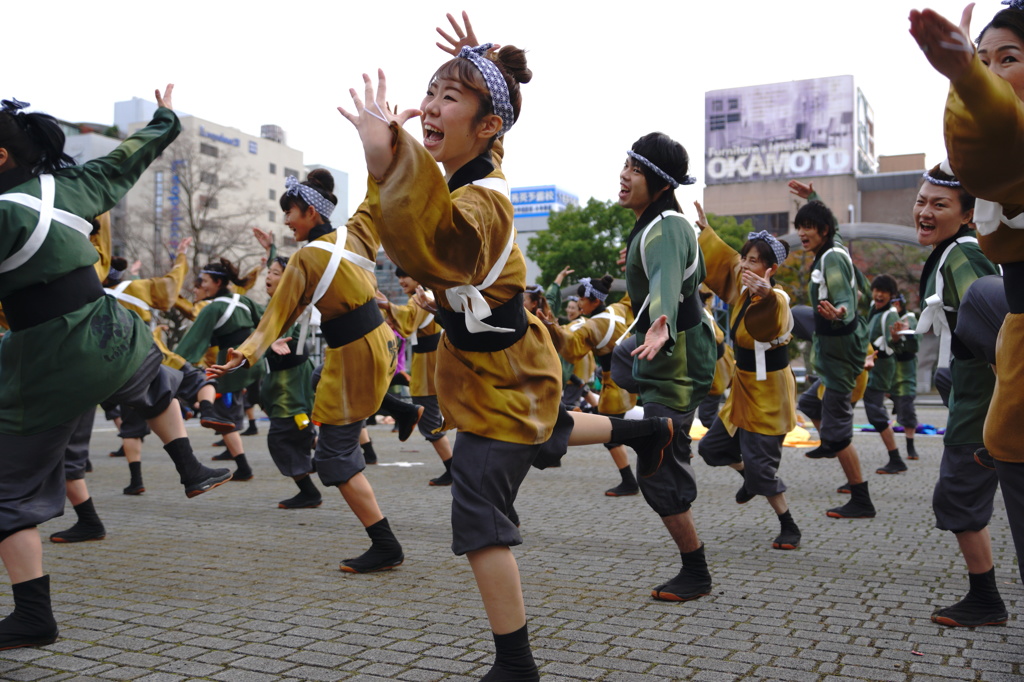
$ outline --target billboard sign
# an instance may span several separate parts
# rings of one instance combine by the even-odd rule
[[[855,93],[852,75],[709,91],[705,94],[705,179],[707,185],[778,180],[792,178],[847,174],[854,173],[854,149],[856,133],[854,119]]]
[[[516,217],[538,217],[547,216],[552,212],[563,210],[569,205],[578,205],[578,197],[552,185],[522,188],[512,188],[511,193],[511,199]]]

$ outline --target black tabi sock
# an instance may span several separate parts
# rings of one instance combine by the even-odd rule
[[[249,428],[255,430],[257,429],[256,420],[250,418],[249,423]]]
[[[213,409],[213,402],[206,400],[204,400],[199,402],[199,410],[203,413],[207,413],[208,411]]]
[[[73,507],[78,517],[78,522],[74,525],[81,526],[85,526],[103,528],[103,525],[95,509],[92,498],[91,497],[83,502]]]
[[[737,473],[745,480],[746,476],[746,472],[744,467],[744,469],[736,469]]]
[[[630,466],[628,464],[619,470],[620,475],[623,484],[635,487],[639,485]]]
[[[447,473],[450,473],[451,469],[452,462],[452,458],[450,457],[449,459],[445,460],[442,462],[444,467],[445,467]]]
[[[134,486],[137,485],[141,485],[142,481],[141,470],[141,462],[129,462],[130,478],[130,485]]]
[[[56,637],[58,633],[57,625],[51,609],[49,574],[37,578],[12,584],[15,610],[0,622],[0,646],[6,647],[41,645],[51,643]]]
[[[233,456],[233,460],[239,469],[248,469],[249,465],[247,461],[245,453],[241,453]]]
[[[393,415],[400,414],[410,414],[418,411],[418,406],[412,403],[405,401],[390,393],[386,393],[381,404],[381,408],[386,410]]]
[[[361,445],[364,457],[368,461],[376,461],[377,457],[374,450],[372,440]]]
[[[170,441],[163,446],[173,462],[179,474],[181,483],[185,484],[195,480],[201,475],[203,468],[195,457],[187,436]]]
[[[999,592],[996,583],[994,567],[985,573],[968,573],[970,587],[968,596],[980,603],[991,605],[1003,603]]]
[[[908,455],[915,455],[917,454],[914,442],[914,439],[910,438],[906,438],[906,446]]]
[[[615,443],[622,443],[635,438],[640,438],[651,435],[656,432],[657,426],[657,420],[653,419],[630,420],[617,418],[609,417],[611,424],[611,436],[608,442]]]
[[[522,628],[510,633],[501,635],[492,633],[495,644],[496,656],[494,666],[481,680],[487,682],[495,682],[509,680],[539,680],[539,675],[530,645],[528,628],[525,624]]]
[[[796,525],[792,517],[790,509],[785,512],[777,515],[780,522],[781,528],[786,529],[787,527],[796,528]]]
[[[398,565],[403,561],[404,555],[401,546],[390,527],[386,517],[364,529],[372,542],[370,549],[358,557],[345,560],[341,563],[358,573],[375,571]]]
[[[299,479],[296,479],[295,481],[301,493],[309,497],[319,497],[320,493],[312,480],[311,476],[307,475]]]
[[[888,454],[891,462],[896,462],[901,459],[899,449],[888,450]]]

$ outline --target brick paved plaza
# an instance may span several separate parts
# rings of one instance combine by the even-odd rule
[[[1024,680],[1024,598],[1000,497],[991,529],[998,582],[1011,615],[1009,625],[971,630],[945,628],[929,622],[931,611],[960,599],[968,585],[952,536],[934,529],[930,501],[942,447],[939,437],[918,439],[922,459],[901,476],[868,476],[879,515],[875,520],[832,520],[823,513],[844,500],[833,490],[844,481],[837,461],[808,461],[800,450],[786,449],[782,470],[795,519],[803,531],[803,547],[790,553],[771,549],[778,522],[762,498],[740,507],[732,500],[740,479],[733,471],[696,464],[701,494],[694,509],[715,581],[713,596],[682,604],[654,602],[649,589],[675,575],[680,561],[661,523],[640,497],[608,498],[602,492],[619,481],[603,447],[573,448],[560,469],[530,472],[517,504],[525,542],[515,550],[520,563],[535,652],[544,679],[623,680]],[[476,680],[489,668],[493,646],[467,561],[450,553],[449,489],[428,487],[427,480],[443,470],[432,448],[416,435],[404,445],[385,426],[371,429],[382,464],[367,471],[381,505],[406,549],[406,563],[396,571],[368,576],[339,573],[339,560],[363,552],[369,540],[335,491],[318,510],[277,510],[276,501],[295,494],[294,484],[279,475],[266,452],[266,421],[259,436],[243,439],[256,477],[187,501],[168,460],[153,437],[144,444],[145,494],[136,498],[120,494],[129,477],[126,462],[106,456],[117,444],[113,430],[99,416],[92,449],[95,472],[87,479],[108,537],[100,542],[44,547],[61,638],[50,647],[0,652],[0,680],[223,680],[229,682],[287,680]],[[866,470],[872,471],[886,459],[877,434],[854,437]],[[188,430],[204,460],[216,453],[209,432],[194,426]],[[71,508],[41,529],[46,536],[73,523]],[[922,422],[944,425],[944,410],[924,407]],[[12,608],[9,586],[0,589],[0,614]]]

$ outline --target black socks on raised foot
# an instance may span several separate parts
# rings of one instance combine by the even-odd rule
[[[792,550],[798,548],[801,540],[801,534],[799,529],[793,520],[790,510],[788,510],[782,514],[778,514],[778,518],[780,522],[780,533],[773,542],[773,548],[783,550]]]
[[[485,682],[534,682],[540,679],[539,672],[532,655],[527,624],[513,632],[501,635],[493,633],[496,654],[493,666],[481,680]]]
[[[368,573],[391,569],[402,564],[404,560],[404,554],[400,544],[390,528],[386,517],[364,529],[372,541],[371,548],[358,557],[343,560],[340,567],[340,571],[354,573]]]
[[[310,475],[306,475],[301,478],[294,480],[300,491],[296,496],[283,500],[278,503],[278,508],[287,509],[312,508],[319,507],[322,503],[322,498],[321,494],[314,484]]]
[[[943,625],[955,627],[976,627],[986,625],[1004,625],[1008,619],[1008,614],[997,588],[994,567],[985,573],[976,574],[968,573],[970,588],[968,593],[959,603],[937,610],[931,617],[932,621]]]
[[[661,464],[664,451],[672,442],[674,428],[671,419],[660,417],[631,420],[611,418],[611,435],[610,442],[621,443],[632,448],[637,454],[637,475],[646,479],[656,473]]]
[[[652,591],[652,597],[659,600],[670,601],[687,601],[711,594],[712,582],[705,555],[705,548],[703,544],[698,549],[687,553],[681,552],[682,568],[677,576],[667,583],[656,587]]]
[[[54,533],[50,537],[51,541],[57,543],[70,543],[101,540],[105,538],[105,529],[95,510],[92,497],[73,507],[78,518],[75,524],[69,529]]]
[[[231,478],[231,473],[226,469],[212,469],[201,464],[195,457],[187,437],[182,437],[168,442],[163,446],[174,464],[180,478],[180,482],[184,485],[187,497],[191,498],[213,489],[227,481]]]
[[[746,477],[746,473],[745,469],[740,469],[736,471],[743,477],[744,482],[735,494],[735,500],[737,504],[744,504],[753,499],[756,495],[748,491],[745,484]]]
[[[58,638],[58,628],[51,609],[49,575],[44,576],[12,585],[15,608],[13,612],[0,622],[0,650],[34,646],[41,646],[53,643]]]

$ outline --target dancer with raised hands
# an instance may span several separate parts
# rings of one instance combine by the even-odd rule
[[[792,516],[785,496],[786,486],[778,476],[784,438],[796,425],[795,399],[796,383],[789,364],[788,345],[792,339],[793,319],[787,294],[775,285],[773,277],[790,252],[788,246],[766,231],[750,232],[739,254],[723,241],[708,224],[700,203],[694,202],[698,212],[699,244],[707,265],[705,284],[730,306],[730,337],[735,353],[736,366],[731,391],[721,411],[699,445],[698,452],[710,466],[729,465],[741,473],[743,482],[735,497],[737,503],[744,504],[759,495],[765,496],[780,521],[780,532],[773,542],[773,549],[788,550],[799,548],[802,535]]]
[[[438,352],[436,383],[439,402],[447,427],[458,427],[452,462],[452,499],[453,551],[469,558],[493,633],[498,656],[484,680],[526,680],[539,678],[530,647],[518,566],[510,547],[523,541],[510,515],[519,487],[532,463],[556,463],[568,445],[624,441],[652,454],[640,463],[641,475],[656,470],[672,432],[667,420],[613,421],[601,416],[566,412],[560,408],[561,374],[557,356],[542,322],[523,308],[526,266],[515,240],[508,186],[500,167],[504,149],[502,139],[518,118],[521,104],[520,85],[532,79],[523,50],[507,45],[496,51],[491,44],[478,45],[467,19],[465,32],[451,16],[458,36],[446,50],[458,56],[442,65],[430,79],[422,106],[422,144],[401,128],[417,111],[387,112],[385,75],[378,71],[378,87],[364,74],[365,93],[361,99],[353,89],[354,111],[339,110],[358,129],[368,167],[368,207],[388,255],[405,272],[435,293],[444,333]]]
[[[15,611],[0,622],[0,649],[48,644],[59,636],[50,601],[49,576],[43,574],[42,549],[36,526],[63,513],[65,492],[63,459],[79,416],[110,397],[132,406],[148,420],[175,464],[188,497],[198,496],[229,479],[229,471],[201,466],[192,452],[174,395],[175,383],[145,324],[104,293],[93,266],[99,256],[89,238],[92,219],[111,209],[180,132],[180,123],[171,108],[172,85],[156,94],[158,108],[152,121],[107,155],[77,167],[63,152],[64,135],[55,119],[40,113],[25,113],[26,103],[4,100],[0,112],[0,296],[10,330],[0,348],[0,497],[0,555],[13,587]]]

